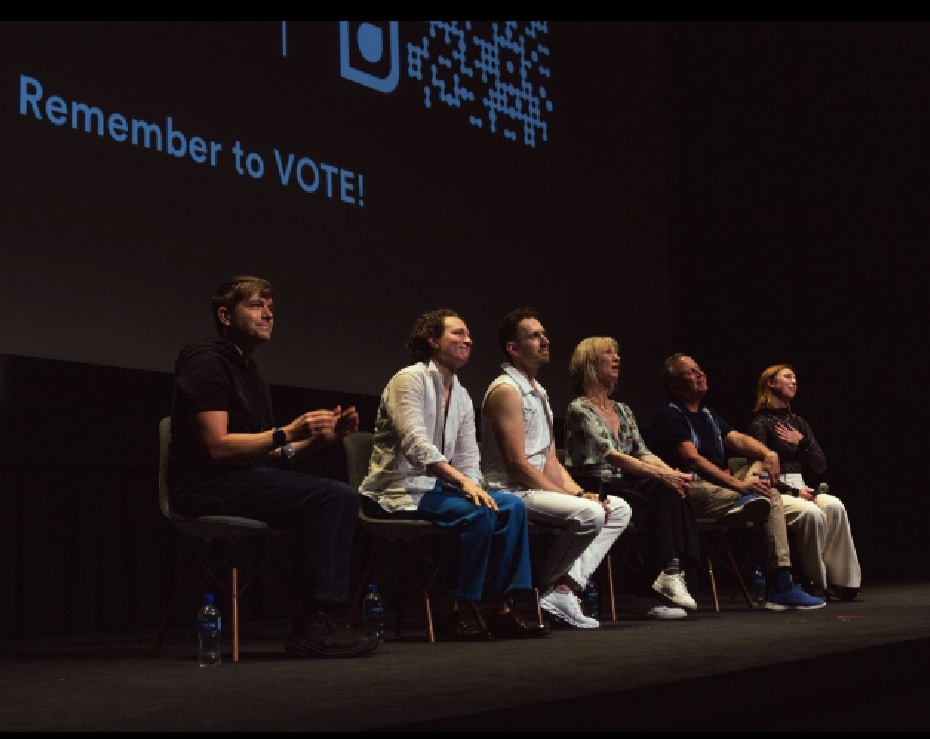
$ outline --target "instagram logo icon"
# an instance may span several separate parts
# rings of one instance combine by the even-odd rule
[[[383,93],[390,93],[397,87],[400,73],[399,58],[398,21],[340,21],[340,51],[341,77]]]

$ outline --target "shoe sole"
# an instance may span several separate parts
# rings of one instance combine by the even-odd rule
[[[551,628],[547,626],[530,626],[525,629],[514,629],[510,627],[505,627],[495,630],[493,626],[489,625],[489,630],[495,639],[502,640],[514,639],[515,640],[524,639],[543,638],[548,637],[551,633]]]
[[[679,620],[687,617],[687,613],[676,614],[672,615],[666,614],[659,614],[647,613],[642,615],[639,617],[648,620]]]
[[[777,611],[798,610],[815,610],[825,607],[826,603],[822,603],[817,605],[789,605],[766,602],[764,608],[767,610]]]
[[[377,640],[356,645],[341,647],[323,646],[306,640],[290,640],[285,645],[285,652],[291,656],[301,658],[341,658],[359,656],[371,652],[378,648],[379,644]]]
[[[697,604],[693,599],[689,601],[684,601],[677,599],[672,595],[662,590],[653,583],[653,590],[661,596],[676,606],[684,609],[693,611],[697,610]]]
[[[549,607],[542,603],[540,603],[540,607],[548,614],[556,618],[563,623],[568,626],[576,628],[587,628],[589,629],[598,628],[600,624],[596,621],[592,624],[580,622],[576,619],[568,617],[560,610]]]
[[[658,594],[677,607],[687,610],[693,611],[697,611],[697,604],[693,601],[687,602],[676,599],[668,594],[657,589],[654,589]]]
[[[771,505],[768,501],[762,498],[758,498],[747,502],[738,509],[729,511],[723,518],[724,522],[730,524],[742,524],[749,523],[762,524],[767,520],[770,510]]]

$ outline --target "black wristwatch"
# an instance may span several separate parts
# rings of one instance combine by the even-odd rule
[[[287,444],[287,437],[286,433],[283,429],[279,428],[275,428],[273,431],[272,442],[272,448],[275,449],[283,446]]]

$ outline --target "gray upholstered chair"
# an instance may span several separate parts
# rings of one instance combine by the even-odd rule
[[[356,589],[349,613],[350,623],[358,613],[361,602],[369,583],[390,578],[393,582],[393,591],[385,595],[392,598],[395,615],[395,636],[399,638],[402,633],[403,609],[406,590],[412,587],[419,591],[425,613],[428,642],[436,642],[429,589],[438,571],[441,558],[441,543],[435,541],[436,536],[444,536],[444,530],[425,520],[394,519],[370,517],[361,509],[359,519],[361,528],[369,538],[369,555]],[[343,437],[347,466],[348,483],[357,490],[367,473],[373,444],[373,433],[364,431],[357,431]]]
[[[171,433],[170,416],[161,419],[159,425],[159,459],[158,488],[160,508],[163,514],[177,530],[196,541],[190,546],[182,571],[177,579],[157,633],[150,657],[156,658],[177,605],[185,596],[202,589],[205,582],[214,582],[229,598],[229,619],[232,647],[232,661],[239,661],[239,599],[256,576],[284,591],[293,602],[293,593],[272,541],[281,532],[261,521],[248,518],[225,516],[185,517],[172,508],[166,479],[167,462]],[[264,539],[267,546],[267,553],[260,563],[251,565],[240,558],[239,546],[241,541],[256,537]],[[216,565],[204,558],[204,544],[211,545],[215,542],[226,542],[226,556]],[[270,578],[261,570],[268,560],[278,569],[279,580]],[[185,590],[193,565],[198,565],[200,574],[193,586]],[[247,576],[240,583],[240,569]],[[228,582],[220,576],[228,571]]]
[[[742,573],[752,563],[748,561],[739,564],[734,554],[730,539],[738,531],[751,531],[756,539],[762,531],[760,527],[750,522],[735,524],[726,522],[724,518],[698,518],[698,531],[704,560],[712,593],[715,611],[720,612],[718,587],[714,568],[715,564],[731,574],[735,582],[730,600],[733,601],[738,591],[742,592],[750,608],[754,607],[751,596]],[[750,463],[747,458],[741,457],[730,457],[728,461],[729,471],[735,476]],[[748,560],[757,559],[761,544],[758,540],[754,546],[750,547],[750,556]]]

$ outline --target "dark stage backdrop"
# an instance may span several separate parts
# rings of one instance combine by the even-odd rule
[[[181,345],[214,335],[209,298],[218,283],[242,272],[268,277],[277,288],[275,337],[256,358],[273,387],[277,415],[282,423],[307,409],[354,402],[370,429],[380,389],[396,370],[410,362],[403,345],[417,313],[444,305],[459,310],[471,327],[476,349],[460,376],[477,404],[499,368],[496,325],[503,313],[523,303],[537,306],[554,342],[552,365],[542,377],[559,418],[570,400],[566,369],[572,347],[586,335],[610,333],[620,341],[625,360],[622,395],[644,417],[661,401],[656,369],[670,349],[666,207],[655,29],[651,23],[542,22],[77,22],[0,23],[0,123],[4,152],[0,176],[2,274],[0,338],[0,636],[80,633],[157,626],[179,566],[183,543],[157,510],[157,420],[170,409],[172,365]],[[246,617],[282,615],[281,603],[261,597],[243,606]],[[315,459],[314,472],[344,474],[337,448]],[[179,608],[175,623],[189,625],[197,597]]]
[[[675,346],[694,355],[709,374],[709,401],[742,430],[748,424],[757,376],[770,364],[791,362],[798,372],[799,390],[794,408],[811,421],[829,460],[825,479],[846,503],[862,565],[865,588],[873,577],[930,577],[926,553],[927,483],[920,467],[927,447],[926,334],[930,225],[930,25],[926,23],[876,23],[669,22],[656,24],[669,172],[670,272]]]
[[[629,359],[624,380],[635,408],[650,412],[656,398],[655,366],[667,350],[671,327],[667,285],[666,222],[653,24],[584,22],[272,21],[264,22],[3,22],[0,29],[0,122],[6,143],[0,185],[3,273],[11,277],[0,295],[4,315],[0,350],[11,354],[169,372],[180,345],[214,334],[208,301],[216,284],[238,273],[270,278],[278,290],[275,338],[257,360],[270,381],[286,385],[378,395],[392,373],[409,362],[403,343],[418,312],[445,305],[460,311],[472,329],[476,351],[461,377],[478,404],[501,359],[494,337],[499,316],[520,304],[540,308],[554,344],[552,369],[543,378],[559,416],[569,402],[567,363],[572,346],[591,332],[615,334]]]

